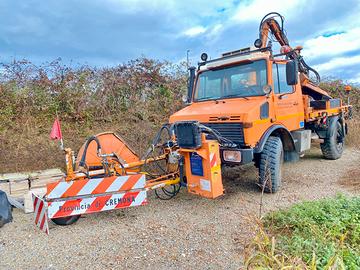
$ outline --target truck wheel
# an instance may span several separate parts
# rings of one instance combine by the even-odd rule
[[[263,150],[260,157],[259,178],[259,184],[261,188],[264,188],[264,192],[269,193],[274,193],[278,191],[281,185],[281,171],[283,160],[283,147],[281,139],[277,137],[270,136],[266,142]]]
[[[79,219],[81,215],[76,215],[74,216],[58,218],[51,219],[56,225],[65,226],[70,225],[74,223]]]
[[[344,147],[344,136],[341,124],[338,120],[336,123],[330,126],[330,132],[331,136],[328,138],[324,138],[324,143],[320,144],[321,150],[322,151],[323,155],[326,159],[334,160],[339,159],[342,155]]]

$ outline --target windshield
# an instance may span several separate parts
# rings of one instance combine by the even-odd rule
[[[244,97],[264,95],[263,87],[267,84],[266,60],[260,60],[252,62],[248,62],[238,65],[220,69],[208,70],[199,74],[194,97],[195,101],[236,97]]]

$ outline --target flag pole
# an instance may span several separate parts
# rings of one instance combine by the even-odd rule
[[[63,150],[64,150],[64,144],[63,139],[61,136],[60,143],[60,149]],[[59,122],[59,119],[57,109],[56,111],[56,117]]]
[[[61,150],[64,150],[64,145],[62,137],[60,141],[60,146]]]

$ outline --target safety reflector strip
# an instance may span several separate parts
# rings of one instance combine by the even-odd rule
[[[217,165],[217,158],[215,153],[210,153],[210,164],[211,168]]]
[[[44,202],[41,198],[34,194],[32,194],[32,195],[34,210],[35,225],[41,229],[39,230],[41,230],[47,234],[49,234],[49,230],[47,212],[47,207],[46,202]]]

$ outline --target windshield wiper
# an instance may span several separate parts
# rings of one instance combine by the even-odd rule
[[[249,98],[245,96],[241,96],[234,94],[230,94],[228,95],[223,96],[220,98],[230,98],[234,97],[239,98],[243,98],[247,100],[249,99]]]
[[[216,100],[222,98],[220,97],[205,97],[203,98],[199,98],[195,100],[197,101],[212,100]]]

